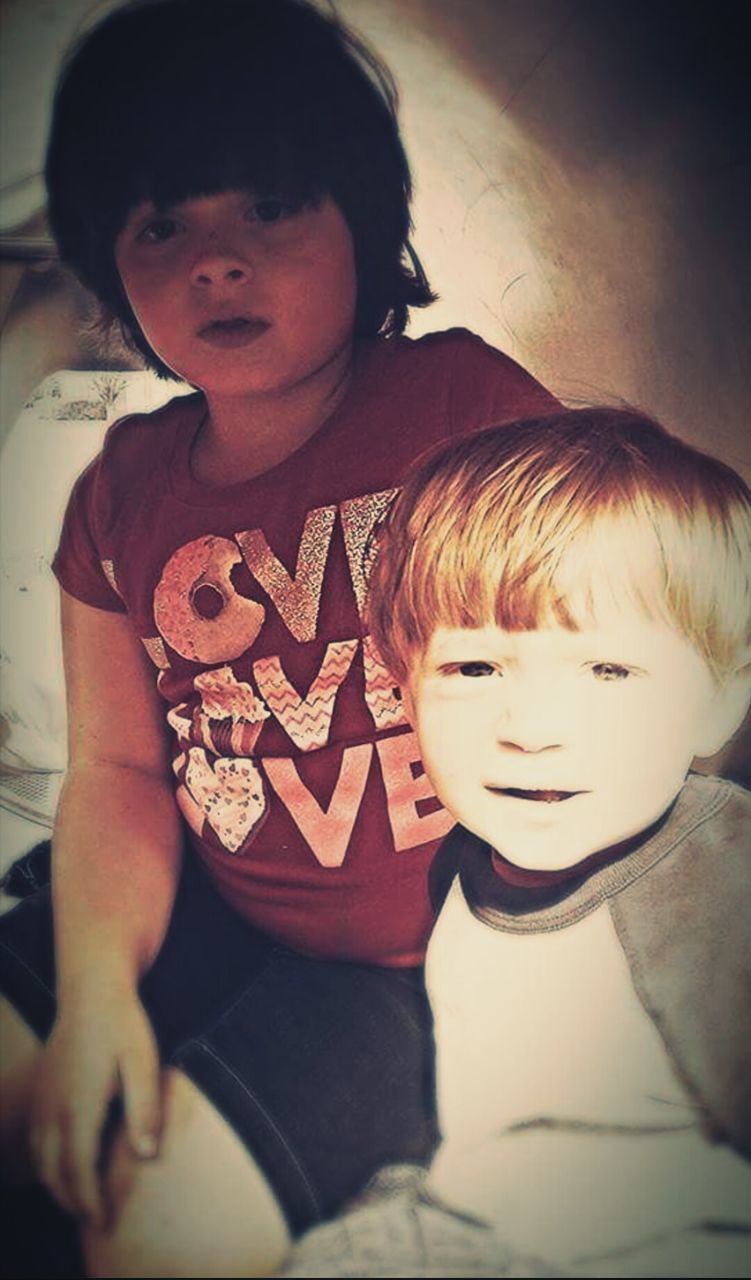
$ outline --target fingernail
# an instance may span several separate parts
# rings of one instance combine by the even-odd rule
[[[142,1135],[136,1140],[135,1147],[135,1151],[139,1158],[146,1159],[153,1158],[157,1152],[157,1143],[156,1138],[152,1135]]]

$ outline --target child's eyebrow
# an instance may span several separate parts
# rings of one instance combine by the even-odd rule
[[[147,197],[140,200],[129,208],[125,217],[125,224],[154,214],[160,214],[166,211],[166,204],[158,204],[150,198]]]
[[[191,197],[182,200],[156,199],[147,196],[131,207],[126,216],[123,226],[131,226],[135,223],[139,223],[145,220],[156,219],[179,214],[190,203]]]
[[[144,213],[149,214],[164,215],[168,213],[179,213],[198,201],[211,199],[215,195],[224,194],[234,196],[235,203],[238,207],[243,206],[250,200],[257,200],[261,197],[258,189],[249,187],[230,190],[223,192],[211,192],[190,194],[175,198],[157,198],[145,195],[131,210],[129,216],[139,215]]]

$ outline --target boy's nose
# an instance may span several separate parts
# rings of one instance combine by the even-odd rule
[[[563,744],[564,733],[561,722],[561,710],[543,698],[530,700],[520,697],[507,699],[496,717],[495,734],[498,745],[509,750],[534,754],[559,749]]]

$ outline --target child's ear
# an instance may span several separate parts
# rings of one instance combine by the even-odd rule
[[[751,654],[749,658],[718,686],[705,723],[699,727],[694,754],[701,758],[713,756],[723,748],[740,726],[748,710],[751,699]]]

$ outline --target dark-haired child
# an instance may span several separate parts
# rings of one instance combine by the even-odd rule
[[[16,1175],[28,1164],[83,1225],[87,1266],[94,1275],[243,1275],[269,1272],[283,1260],[291,1236],[334,1212],[384,1161],[427,1161],[435,1142],[430,1022],[421,965],[432,918],[426,870],[450,821],[431,795],[398,694],[363,624],[364,548],[406,465],[431,442],[556,405],[515,363],[463,330],[406,340],[407,308],[432,301],[427,282],[408,245],[410,181],[387,72],[353,37],[301,0],[159,0],[122,6],[86,35],[63,69],[55,101],[47,164],[50,221],[63,258],[122,325],[151,368],[197,387],[156,413],[118,422],[72,494],[55,563],[62,594],[70,763],[55,830],[53,864],[54,950],[48,894],[22,904],[2,922],[4,1083],[2,1124]]]
[[[439,852],[430,875],[437,900],[445,898],[427,949],[426,976],[435,1021],[438,1115],[442,1141],[428,1173],[402,1168],[383,1171],[355,1211],[313,1232],[298,1246],[289,1276],[746,1276],[751,1252],[751,794],[724,779],[689,773],[692,758],[720,750],[745,715],[751,690],[751,493],[736,473],[632,411],[604,409],[578,410],[502,427],[438,448],[406,481],[383,527],[369,601],[372,634],[402,687],[427,772],[458,825]]]

